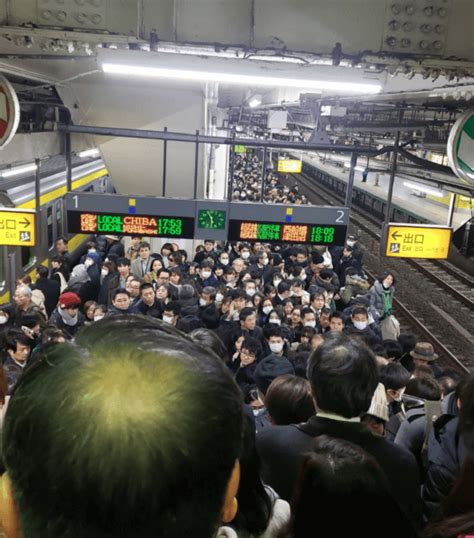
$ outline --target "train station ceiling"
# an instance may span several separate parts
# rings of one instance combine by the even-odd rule
[[[474,42],[472,35],[474,0],[0,0],[0,71],[7,75],[20,93],[22,112],[35,116],[35,102],[45,106],[50,103],[69,110],[75,123],[156,129],[166,126],[182,131],[209,130],[210,116],[219,117],[218,126],[224,125],[216,109],[227,111],[230,124],[267,125],[270,110],[286,110],[290,134],[309,132],[321,127],[339,140],[378,143],[394,137],[398,128],[397,113],[403,107],[407,138],[425,142],[432,149],[445,147],[446,137],[459,112],[474,106]],[[136,67],[152,71],[183,70],[218,74],[216,88],[197,80],[142,78]],[[135,66],[135,71],[108,73],[105,65]],[[322,119],[321,106],[331,111],[345,110],[344,117],[332,113]],[[124,147],[116,145],[112,153],[115,161],[123,154]],[[268,79],[266,84],[246,82],[249,72],[256,79]],[[260,103],[254,110],[249,103],[258,96]],[[237,83],[221,78],[231,73]],[[278,83],[281,77],[294,84]],[[44,113],[54,119],[51,108]],[[318,86],[309,82],[325,81]]]

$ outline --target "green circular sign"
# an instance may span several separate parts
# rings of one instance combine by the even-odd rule
[[[452,129],[448,139],[447,152],[450,166],[455,174],[460,178],[474,185],[474,108],[462,114],[456,122]]]

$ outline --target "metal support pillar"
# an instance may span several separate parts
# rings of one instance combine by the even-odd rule
[[[65,146],[66,160],[66,182],[67,192],[72,192],[72,153],[71,136],[71,132],[66,132]]]
[[[40,216],[41,212],[41,186],[40,181],[41,161],[38,157],[35,160],[36,169],[35,172],[35,209],[36,213],[35,218],[35,236],[40,239],[40,224],[41,220]]]
[[[392,155],[391,170],[388,189],[386,210],[385,215],[384,223],[383,223],[380,246],[380,254],[385,257],[385,250],[387,242],[387,238],[388,226],[392,209],[393,191],[397,167],[398,151],[399,147],[401,130],[400,129],[396,131],[395,143]],[[399,110],[399,124],[401,125],[403,117],[403,110]]]
[[[455,192],[451,193],[449,207],[448,211],[447,226],[450,227],[452,226],[456,203],[457,195]]]
[[[194,175],[194,181],[193,198],[196,199],[197,197],[198,175],[199,153],[199,130],[196,131],[195,153]]]
[[[163,162],[162,183],[162,196],[165,197],[166,195],[166,185],[167,163],[167,139],[163,139]],[[164,127],[164,132],[167,132],[167,127]]]
[[[345,204],[346,207],[350,207],[352,198],[353,190],[354,183],[355,169],[357,162],[358,155],[355,151],[351,155],[351,161],[346,193]]]
[[[230,160],[229,173],[228,184],[227,197],[228,201],[232,201],[232,190],[233,184],[234,168],[235,146],[236,145],[232,144],[230,146]],[[233,131],[232,136],[232,140],[235,140],[235,131]]]
[[[388,189],[386,210],[384,223],[385,227],[390,221],[390,217],[392,208],[393,192],[396,172],[397,166],[398,152],[400,136],[400,131],[397,131],[395,141],[395,145],[392,157],[391,170]]]
[[[265,182],[266,176],[266,164],[267,148],[264,147],[263,150],[262,167],[261,188],[261,192],[260,203],[264,203]]]

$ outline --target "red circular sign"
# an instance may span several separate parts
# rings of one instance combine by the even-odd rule
[[[20,109],[18,100],[15,92],[8,80],[4,77],[0,75],[0,149],[6,146],[11,140],[17,131],[20,117]]]

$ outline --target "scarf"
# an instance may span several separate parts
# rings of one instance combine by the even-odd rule
[[[392,295],[390,289],[387,290],[383,289],[384,309],[384,316],[390,316],[392,313]]]
[[[78,320],[78,311],[77,311],[75,316],[71,316],[66,309],[59,308],[58,310],[61,317],[65,324],[69,326],[74,326],[77,324]]]

